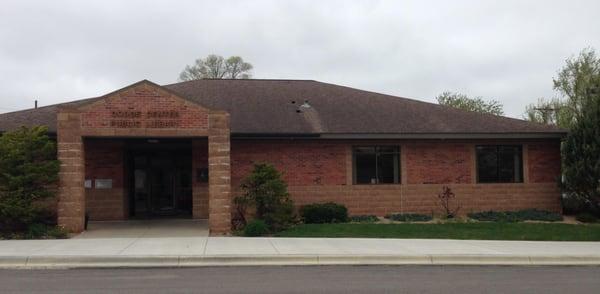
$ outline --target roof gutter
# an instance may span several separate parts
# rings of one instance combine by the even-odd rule
[[[231,137],[237,139],[318,139],[322,136],[320,134],[298,133],[231,133]]]
[[[282,133],[278,134],[270,133],[232,133],[231,137],[237,139],[352,139],[418,139],[473,139],[560,139],[566,137],[566,132],[552,132],[550,133],[414,133],[410,134],[376,133],[368,133],[364,134],[354,133],[318,134],[292,134]]]
[[[231,137],[237,139],[443,139],[531,139],[561,139],[567,136],[567,132],[556,132],[552,133],[438,133],[406,134],[394,134],[372,133],[366,134],[350,133],[328,134],[311,134],[289,133],[231,133]],[[48,136],[53,137],[57,136],[56,132],[48,131]],[[0,135],[5,131],[0,130]]]
[[[327,139],[553,139],[560,139],[566,136],[566,133],[560,132],[554,133],[424,133],[402,134],[325,134],[321,134],[320,138]]]

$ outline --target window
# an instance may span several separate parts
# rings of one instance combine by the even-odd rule
[[[479,183],[508,183],[523,182],[522,146],[494,145],[483,145],[476,147],[477,167],[477,179]]]
[[[363,147],[355,147],[353,151],[353,168],[354,184],[392,184],[400,182],[400,172],[399,147],[395,146],[365,146]]]

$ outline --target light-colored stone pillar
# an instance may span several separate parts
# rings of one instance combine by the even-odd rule
[[[85,214],[85,198],[84,179],[85,175],[84,154],[84,148],[80,130],[80,117],[78,113],[65,112],[61,111],[57,117],[57,155],[60,162],[59,180],[58,201],[57,213],[58,217],[58,224],[68,230],[76,233],[84,230]]]
[[[201,140],[197,139],[192,141],[192,172],[193,176],[192,183],[192,217],[196,219],[207,219],[209,211],[208,201],[208,183],[200,181],[198,173],[203,169],[208,168],[208,144],[207,140]]]
[[[211,235],[229,234],[231,230],[231,181],[230,158],[230,139],[229,114],[224,112],[211,112],[209,116],[208,156],[209,170],[209,227]]]

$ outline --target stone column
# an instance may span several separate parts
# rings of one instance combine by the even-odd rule
[[[209,170],[209,227],[211,235],[229,234],[231,230],[231,182],[230,159],[230,137],[229,114],[224,112],[211,112],[209,116],[208,156]]]
[[[208,183],[199,181],[198,173],[200,170],[208,167],[208,142],[205,140],[194,139],[192,143],[192,213],[192,217],[196,219],[208,219],[209,208],[208,203]]]
[[[80,117],[78,113],[62,111],[57,115],[57,155],[60,162],[58,200],[57,214],[58,216],[58,224],[71,232],[77,233],[84,230],[85,206],[85,195],[84,182],[85,172],[83,143],[80,131]]]

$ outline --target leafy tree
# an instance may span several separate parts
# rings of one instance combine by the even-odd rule
[[[446,91],[436,97],[439,104],[474,112],[487,113],[495,115],[504,115],[503,106],[499,101],[494,100],[486,101],[481,97],[477,97],[471,98],[463,94],[450,92]]]
[[[585,95],[581,96],[582,106],[580,114],[576,115],[575,123],[571,129],[563,145],[562,152],[564,164],[563,165],[563,186],[570,196],[581,200],[586,203],[597,212],[600,212],[600,82],[596,87],[590,88]]]
[[[255,164],[252,172],[244,180],[241,185],[243,192],[242,197],[249,199],[254,205],[256,209],[256,218],[265,221],[272,233],[286,228],[294,222],[295,218],[294,214],[293,203],[287,191],[287,185],[275,167],[269,164]]]
[[[230,56],[225,62],[225,69],[226,73],[227,73],[225,77],[231,79],[236,79],[240,78],[243,79],[247,79],[251,77],[250,71],[251,71],[253,67],[250,63],[243,61],[242,57],[236,56]]]
[[[35,207],[35,201],[54,196],[54,191],[50,187],[58,181],[59,162],[56,158],[56,144],[46,135],[47,127],[36,127],[28,128],[24,127],[15,131],[4,133],[0,138],[0,232],[25,230],[36,218],[41,211]]]
[[[188,65],[180,74],[179,79],[182,81],[187,81],[201,79],[221,79],[225,78],[230,79],[247,79],[251,77],[251,71],[253,67],[250,63],[244,61],[242,57],[236,56],[232,56],[226,59],[218,55],[211,54],[204,58],[197,59],[192,66]]]
[[[586,48],[580,52],[578,56],[567,59],[565,65],[559,70],[557,78],[553,79],[553,88],[561,96],[549,101],[541,100],[536,104],[532,104],[527,107],[524,117],[529,120],[542,123],[555,124],[563,128],[569,129],[575,125],[589,97],[586,92],[591,87],[600,81],[600,59],[593,48]]]
[[[549,100],[543,99],[545,98],[540,98],[536,104],[531,104],[526,106],[526,110],[523,118],[529,121],[535,122],[543,124],[554,125],[565,128],[568,127],[568,123],[570,119],[570,115],[569,110],[565,105],[563,101],[557,98]]]
[[[580,52],[577,57],[572,57],[566,60],[566,65],[560,70],[556,79],[553,79],[554,89],[560,93],[563,97],[567,99],[566,106],[572,110],[574,119],[572,123],[576,122],[577,116],[576,114],[581,112],[586,104],[588,98],[591,98],[588,93],[589,89],[595,87],[600,80],[600,59],[593,48],[586,48]]]

